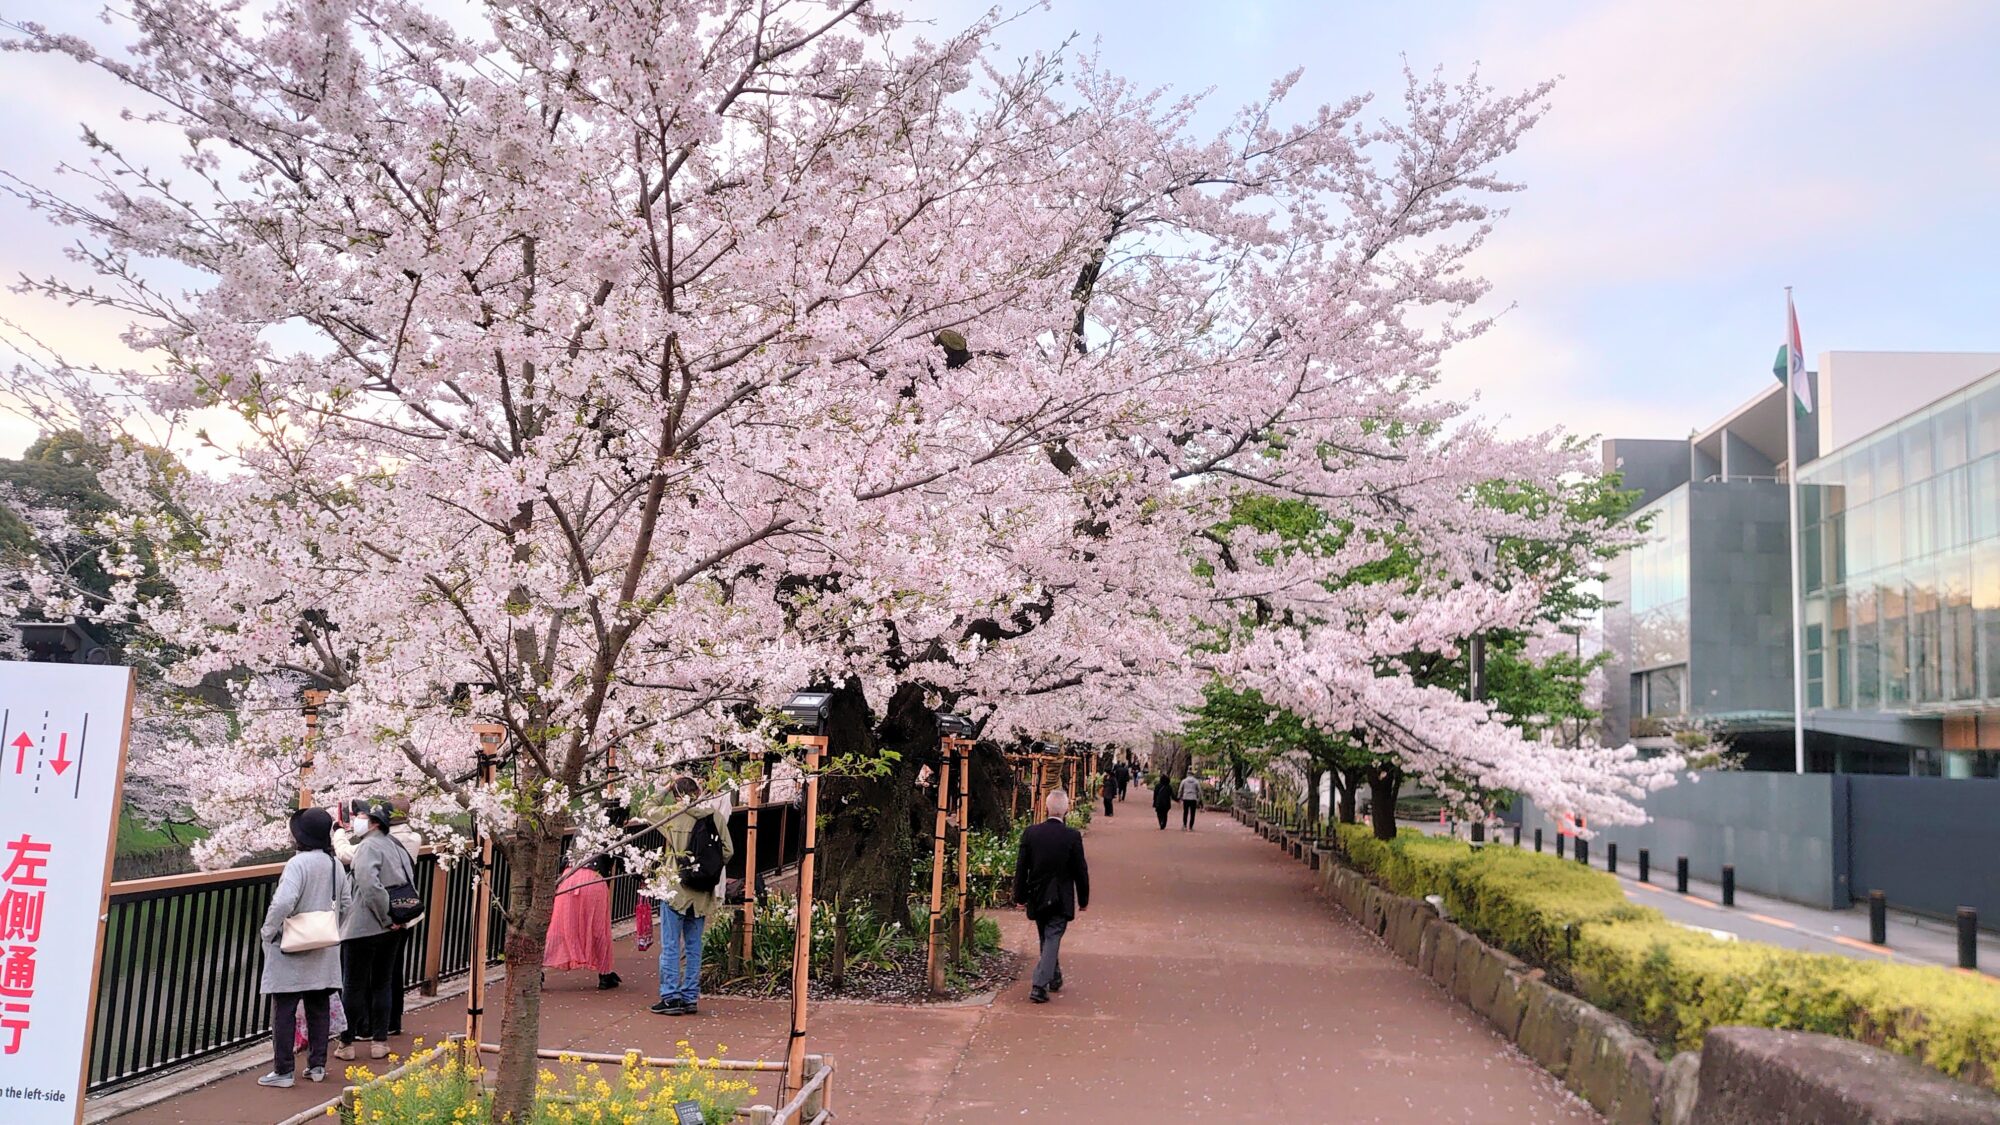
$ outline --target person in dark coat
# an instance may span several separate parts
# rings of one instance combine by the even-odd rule
[[[1114,800],[1117,789],[1115,775],[1108,770],[1103,773],[1101,780],[1101,794],[1106,817],[1114,815]]]
[[[1121,802],[1127,798],[1127,791],[1132,775],[1131,767],[1126,763],[1120,760],[1115,766],[1113,772],[1116,781],[1117,797]]]
[[[1153,802],[1161,830],[1165,830],[1174,799],[1174,788],[1163,773],[1157,778],[1153,793]]]
[[[1060,943],[1069,922],[1089,904],[1089,882],[1082,835],[1063,821],[1071,806],[1067,792],[1057,788],[1044,799],[1049,819],[1023,830],[1013,883],[1015,900],[1036,923],[1041,951],[1032,977],[1030,999],[1036,1004],[1049,1002],[1051,992],[1060,992],[1064,985],[1059,959]]]

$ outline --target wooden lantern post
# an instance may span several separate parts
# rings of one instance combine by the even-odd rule
[[[941,754],[937,778],[937,794],[935,808],[927,952],[927,972],[931,993],[942,996],[946,991],[945,966],[941,953],[943,946],[942,917],[947,828],[951,790],[951,758]]]
[[[956,767],[958,783],[956,837],[957,851],[956,874],[956,912],[951,940],[951,956],[956,961],[971,942],[973,932],[969,915],[969,878],[968,874],[970,809],[969,782],[972,742],[962,738],[953,737],[944,740]]]
[[[802,842],[802,856],[799,866],[791,1004],[791,1027],[788,1041],[785,1085],[780,1095],[798,1089],[803,1082],[806,1057],[805,1044],[808,1009],[808,983],[811,949],[814,874],[819,790],[818,772],[822,756],[830,742],[824,735],[790,735],[787,744],[805,749]]]
[[[312,808],[313,798],[310,779],[313,770],[314,750],[318,735],[319,715],[329,693],[319,689],[309,689],[303,692],[304,708],[304,754],[302,759],[298,792],[298,809]]]
[[[490,922],[494,847],[491,835],[475,814],[473,826],[478,844],[479,857],[473,896],[469,958],[469,979],[466,997],[466,1049],[475,1063],[482,1038],[487,989],[486,984],[487,949],[490,943]],[[490,789],[495,780],[505,728],[499,724],[481,723],[474,726],[478,739],[478,784],[483,789]]]

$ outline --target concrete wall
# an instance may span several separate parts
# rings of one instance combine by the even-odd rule
[[[1959,906],[1974,907],[1987,928],[2000,921],[2000,782],[1992,780],[1853,775],[1842,779],[1850,788],[1852,887],[1857,897],[1879,888],[1896,907],[1941,917],[1952,917]]]
[[[1696,715],[1773,711],[1792,711],[1790,584],[1786,487],[1771,482],[1696,483],[1690,486],[1690,534],[1689,708]]]
[[[1690,469],[1687,444],[1684,440],[1663,439],[1613,439],[1602,442],[1603,471],[1623,473],[1623,487],[1639,494],[1633,501],[1632,510],[1645,506],[1688,481]]]
[[[1706,773],[1650,795],[1645,803],[1653,821],[1640,827],[1609,827],[1598,830],[1592,841],[1593,856],[1602,854],[1604,843],[1617,843],[1623,863],[1636,863],[1638,849],[1650,848],[1656,881],[1671,877],[1676,856],[1688,855],[1692,878],[1718,882],[1722,864],[1734,864],[1739,888],[1823,908],[1843,908],[1849,905],[1846,809],[1835,804],[1835,775],[1726,772]],[[1524,833],[1542,827],[1552,849],[1556,826],[1553,819],[1529,802],[1524,802]]]

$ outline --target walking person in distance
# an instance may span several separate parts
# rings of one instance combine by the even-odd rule
[[[1179,793],[1182,804],[1182,826],[1185,831],[1194,831],[1195,813],[1199,809],[1200,783],[1197,777],[1190,772],[1181,782]]]
[[[1101,776],[1101,794],[1106,817],[1114,815],[1114,800],[1117,790],[1117,784],[1114,772],[1106,769]]]
[[[1121,761],[1117,762],[1113,770],[1116,786],[1118,800],[1122,802],[1127,798],[1127,790],[1132,777],[1132,770],[1128,763]]]
[[[331,816],[325,809],[309,808],[293,813],[289,827],[296,852],[286,863],[260,930],[264,961],[259,989],[270,1002],[274,1068],[258,1080],[260,1085],[290,1089],[295,1082],[297,1013],[303,1005],[307,1030],[307,1077],[316,1083],[324,1080],[328,1049],[330,1000],[342,983],[340,920],[350,909],[350,881],[334,853]]]
[[[1035,1004],[1048,1003],[1051,994],[1065,987],[1059,959],[1061,940],[1070,921],[1089,905],[1089,880],[1081,833],[1064,822],[1071,803],[1066,791],[1056,788],[1044,799],[1048,818],[1022,832],[1013,884],[1014,897],[1037,926],[1040,953],[1032,976],[1030,998]]]
[[[1160,829],[1165,830],[1168,825],[1169,814],[1174,800],[1174,788],[1164,773],[1157,777],[1153,792],[1153,801]]]
[[[341,925],[341,964],[344,978],[343,1001],[349,1024],[334,1055],[347,1061],[357,1058],[356,1041],[367,1040],[370,1059],[386,1058],[395,991],[401,988],[397,951],[401,948],[400,932],[412,918],[396,916],[414,894],[415,870],[407,852],[389,833],[391,813],[386,804],[376,804],[351,818],[350,833],[356,845],[352,856],[353,906]]]

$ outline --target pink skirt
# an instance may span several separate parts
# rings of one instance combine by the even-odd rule
[[[554,906],[544,957],[544,967],[550,969],[591,969],[601,974],[613,972],[610,887],[594,870],[572,869],[562,878]]]

